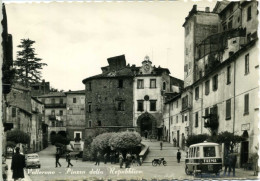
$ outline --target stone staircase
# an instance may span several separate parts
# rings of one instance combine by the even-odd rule
[[[147,140],[143,139],[141,143],[149,146],[149,152],[144,161],[143,160],[143,165],[150,165],[154,158],[155,159],[159,158],[163,158],[167,161],[167,165],[174,165],[178,164],[177,161],[177,157],[178,147],[173,147],[173,145],[172,144],[167,142],[163,142],[163,147],[161,151],[160,146],[160,142],[156,140]],[[180,150],[181,154],[181,162],[184,162],[186,154],[183,150]]]

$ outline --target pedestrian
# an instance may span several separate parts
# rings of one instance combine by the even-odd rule
[[[180,153],[179,148],[177,154],[177,159],[178,163],[180,163],[181,155],[181,151]]]
[[[13,171],[13,175],[12,177],[14,180],[15,181],[21,178],[24,178],[24,169],[26,165],[25,164],[25,159],[24,155],[21,155],[20,153],[20,149],[21,148],[17,147],[15,148],[16,152],[12,157],[11,170]]]
[[[131,158],[131,154],[129,153],[127,153],[126,157],[126,161],[125,168],[130,168]]]
[[[7,174],[8,172],[7,173],[8,167],[6,163],[6,159],[4,155],[2,155],[2,175],[3,181],[7,181]]]
[[[110,155],[110,161],[112,165],[113,160],[113,156],[111,152]]]
[[[223,176],[225,176],[228,168],[229,168],[230,162],[229,153],[227,153],[224,158],[224,167],[225,167],[224,171]]]
[[[95,165],[99,165],[100,161],[100,153],[98,151],[96,157],[96,161]]]
[[[143,162],[142,155],[139,159],[139,165],[141,166]]]
[[[235,177],[235,168],[237,160],[237,156],[232,152],[231,151],[230,157],[230,161],[228,173],[228,176],[230,176],[231,168],[233,171],[233,177]]]
[[[119,163],[121,169],[123,165],[123,156],[121,152],[119,155]]]
[[[148,131],[146,129],[144,133],[145,135],[145,139],[147,139],[148,135]]]
[[[161,142],[160,140],[160,148],[162,151],[163,144],[162,140]]]
[[[176,138],[174,136],[173,141],[173,147],[176,147]]]
[[[58,164],[61,168],[61,164],[59,163],[60,155],[57,151],[56,156],[56,167],[59,167],[57,166]]]
[[[71,166],[72,168],[73,166],[71,163],[71,156],[69,151],[66,156],[66,161],[68,162],[68,166],[67,167]]]
[[[104,164],[108,163],[107,162],[107,153],[105,153],[104,156]]]

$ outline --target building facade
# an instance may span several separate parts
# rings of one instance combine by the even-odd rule
[[[85,138],[85,90],[80,90],[82,91],[71,91],[65,92],[67,101],[66,100],[67,121],[66,125],[67,131],[68,136],[71,138],[75,141],[79,140],[79,141]]]
[[[109,65],[101,68],[102,72],[101,74],[84,79],[83,82],[85,85],[85,92],[86,98],[85,103],[86,113],[85,111],[86,129],[86,136],[97,134],[95,132],[102,130],[111,130],[109,131],[125,130],[129,128],[133,128],[133,73],[130,66],[126,64],[125,56],[121,55],[107,59]]]
[[[258,83],[258,76],[259,68],[257,42],[258,44],[257,31],[258,24],[257,17],[258,12],[257,10],[258,2],[254,1],[242,1],[238,2],[231,2],[222,4],[218,2],[212,13],[216,13],[219,17],[217,33],[212,32],[194,46],[194,70],[192,88],[192,117],[191,126],[192,134],[201,134],[205,133],[212,134],[216,134],[226,131],[245,137],[246,141],[240,143],[235,149],[238,154],[238,165],[241,166],[248,162],[251,154],[256,152],[258,129],[258,116],[259,111],[258,107],[259,103],[257,94],[259,90]],[[192,41],[196,42],[195,36]],[[197,15],[195,11],[193,16]],[[191,32],[193,35],[197,32]]]
[[[32,96],[36,97],[42,95],[51,93],[50,92],[50,84],[49,82],[45,82],[44,78],[42,81],[43,82],[33,83],[30,85],[31,89],[31,92]]]
[[[143,136],[148,133],[151,137],[159,139],[164,138],[162,139],[169,140],[170,138],[170,133],[168,129],[166,129],[166,122],[164,122],[163,115],[165,96],[171,94],[178,92],[183,86],[183,81],[170,76],[170,71],[165,68],[157,67],[153,66],[147,55],[143,62],[141,67],[137,67],[133,70],[135,75],[133,85],[134,94],[133,99],[134,104],[133,111],[133,123],[139,133]]]
[[[48,140],[50,141],[51,136],[56,134],[60,134],[64,136],[67,136],[66,129],[66,112],[67,114],[66,105],[66,97],[65,93],[61,92],[51,92],[51,93],[39,96],[36,98],[39,100],[43,103],[45,108],[44,113],[44,121],[48,126]]]
[[[30,144],[31,145],[30,147],[32,152],[37,152],[43,149],[43,139],[42,124],[44,120],[44,104],[35,98],[32,97],[31,99],[32,111],[32,124]]]

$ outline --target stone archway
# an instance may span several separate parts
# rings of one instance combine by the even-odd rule
[[[157,125],[156,120],[152,115],[147,112],[146,112],[142,114],[138,117],[137,121],[138,131],[139,132],[141,136],[145,136],[146,132],[148,132],[148,135],[153,136],[153,137],[157,135],[157,131],[156,126]]]

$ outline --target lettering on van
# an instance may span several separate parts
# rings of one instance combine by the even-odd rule
[[[204,163],[217,163],[217,160],[213,158],[211,159],[204,159]]]

